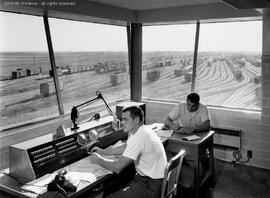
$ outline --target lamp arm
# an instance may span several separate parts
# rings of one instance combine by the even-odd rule
[[[104,98],[103,97],[100,91],[96,91],[97,98],[102,99],[102,100],[106,106],[107,111],[115,118],[116,118],[116,116],[108,105]]]
[[[112,123],[112,127],[114,131],[119,130],[120,126],[120,122],[119,120],[110,108],[105,100],[102,95],[100,91],[96,91],[97,96],[101,99],[102,99],[102,100],[106,106],[107,111],[112,115],[114,119]]]
[[[79,116],[78,108],[79,108],[85,105],[93,102],[97,100],[101,99],[104,103],[108,112],[114,117],[114,121],[120,122],[119,121],[116,116],[111,109],[103,97],[100,91],[96,91],[96,93],[97,97],[83,103],[79,105],[75,106],[72,107],[71,112],[71,118],[73,125],[73,126],[72,130],[77,129],[79,128],[76,123],[76,121]],[[117,125],[119,125],[118,123]]]
[[[98,96],[95,98],[90,100],[79,105],[75,106],[75,108],[78,108],[90,103],[91,103],[99,99],[99,96]]]
[[[72,131],[73,130],[77,129],[79,128],[76,123],[76,121],[79,116],[78,108],[79,108],[85,105],[93,102],[100,99],[100,98],[98,95],[97,97],[81,104],[76,106],[73,106],[71,110],[71,118],[73,125]]]

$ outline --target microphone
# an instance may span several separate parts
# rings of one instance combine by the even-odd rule
[[[79,117],[79,113],[76,106],[73,106],[71,110],[71,121],[72,119],[73,127],[70,129],[75,130],[79,128],[76,122],[77,118]]]

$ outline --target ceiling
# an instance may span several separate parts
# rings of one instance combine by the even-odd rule
[[[135,11],[149,10],[165,8],[181,7],[186,6],[190,6],[203,5],[215,3],[220,3],[223,1],[219,0],[86,0],[90,2],[95,2],[113,6],[127,9]]]
[[[90,2],[95,2],[107,5],[123,8],[135,11],[151,10],[155,9],[168,8],[178,7],[191,6],[197,6],[210,4],[219,3],[224,3],[238,9],[244,9],[265,8],[270,8],[270,0],[86,0]]]
[[[4,0],[0,0],[0,11],[14,12],[24,14],[36,15],[40,16],[47,15],[51,17],[66,19],[101,23],[125,26],[130,23],[141,23],[144,25],[165,24],[184,23],[209,22],[241,20],[254,20],[262,18],[262,12],[254,8],[264,8],[269,6],[270,0],[64,0],[60,2],[72,2],[76,4],[72,6],[49,5],[50,2],[57,2],[59,1],[43,0],[46,4],[45,6],[40,4],[32,6],[25,6],[3,5],[7,2],[27,2],[24,0],[8,1]],[[42,2],[32,0],[28,2]]]

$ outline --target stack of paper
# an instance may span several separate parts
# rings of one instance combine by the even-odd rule
[[[173,130],[162,130],[158,129],[154,131],[156,132],[156,134],[160,137],[164,137],[168,138],[171,137],[171,136],[173,132]]]
[[[26,185],[28,184],[24,185],[21,187],[22,190],[30,192],[37,194],[42,194],[47,191],[47,187],[43,187],[31,185]]]
[[[195,135],[191,135],[189,136],[183,137],[182,139],[186,141],[197,140],[195,139],[199,139],[202,137]]]
[[[47,191],[47,184],[48,184],[56,177],[54,176],[58,173],[53,173],[51,174],[47,174],[35,180],[31,181],[27,183],[21,187],[23,190],[37,194],[41,194]]]
[[[97,164],[91,162],[90,157],[90,156],[87,157],[82,159],[68,166],[68,171],[74,172],[89,173],[93,174],[96,178],[110,174],[112,174],[112,171],[108,170],[101,166]],[[91,177],[93,176],[88,175],[87,177]]]

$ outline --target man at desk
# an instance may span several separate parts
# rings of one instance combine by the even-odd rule
[[[129,136],[127,142],[112,148],[103,149],[93,148],[97,151],[90,156],[92,162],[97,163],[106,168],[116,173],[118,173],[129,164],[134,163],[137,172],[135,179],[130,182],[128,187],[119,191],[112,193],[107,197],[124,198],[153,198],[160,197],[161,192],[162,180],[164,176],[164,173],[167,162],[165,151],[161,141],[154,131],[150,130],[143,125],[143,112],[140,107],[134,106],[122,109],[122,122],[124,127],[124,131],[129,132]],[[119,159],[113,160],[107,159],[101,155],[103,154],[108,155],[121,155]]]
[[[180,103],[172,110],[168,116],[165,121],[165,126],[171,129],[176,132],[187,133],[191,133],[210,130],[211,127],[210,122],[210,116],[208,110],[206,106],[200,103],[200,96],[196,93],[190,93],[187,97],[186,103]],[[174,123],[175,120],[178,123]]]

